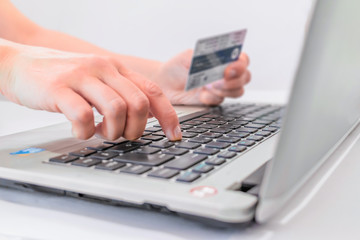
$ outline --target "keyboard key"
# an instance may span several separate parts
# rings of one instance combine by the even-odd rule
[[[221,137],[215,140],[218,142],[223,142],[234,143],[240,140],[239,138],[224,136]]]
[[[217,138],[223,135],[219,133],[207,132],[205,133],[204,133],[200,135],[201,137],[212,138]]]
[[[248,128],[242,127],[238,129],[235,131],[239,132],[254,133],[258,130],[253,128]]]
[[[273,121],[268,120],[264,120],[258,119],[252,122],[256,124],[261,124],[266,125],[271,123]]]
[[[281,124],[279,123],[274,123],[272,124],[268,127],[281,128]]]
[[[174,158],[174,156],[162,154],[151,154],[133,153],[125,153],[125,154],[115,157],[114,160],[117,161],[127,163],[139,164],[151,166],[156,166],[166,162]]]
[[[57,156],[49,159],[50,162],[61,163],[68,163],[78,159],[78,157],[64,154],[64,155]]]
[[[256,141],[260,141],[264,138],[262,136],[252,135],[253,136],[249,136],[249,137],[245,139],[248,140]]]
[[[222,125],[228,122],[224,121],[221,121],[213,120],[208,122],[207,123],[207,124],[218,125]]]
[[[160,151],[160,150],[161,149],[152,147],[146,146],[144,146],[140,148],[135,152],[139,153],[148,154],[153,154]]]
[[[107,144],[103,143],[105,144],[101,144],[94,146],[90,146],[86,148],[89,149],[99,151],[103,151],[113,146],[112,144]]]
[[[194,126],[190,125],[180,124],[181,131],[182,130],[186,130],[191,128]]]
[[[139,175],[144,173],[150,170],[151,168],[152,170],[152,167],[139,165],[132,165],[127,167],[126,167],[120,170],[120,172],[125,173],[127,173]]]
[[[193,172],[202,173],[206,173],[212,170],[214,168],[210,165],[208,165],[204,163],[200,163],[199,165],[195,166],[192,170]]]
[[[200,117],[192,120],[203,122],[207,122],[212,120],[212,118]]]
[[[95,169],[97,169],[111,171],[118,169],[125,166],[126,164],[114,161],[106,161],[108,162],[104,162],[95,166]]]
[[[228,133],[232,131],[232,129],[228,129],[222,128],[218,127],[220,128],[215,128],[210,130],[210,132],[214,133],[218,133],[223,134]]]
[[[144,130],[146,132],[155,132],[163,130],[159,127],[149,127]]]
[[[211,155],[215,154],[219,152],[219,150],[215,148],[200,148],[195,150],[194,149],[194,153],[207,155]]]
[[[187,138],[192,138],[197,136],[199,134],[188,132],[182,132],[182,137]]]
[[[164,138],[161,136],[148,135],[148,136],[141,137],[143,138],[141,139],[154,141],[158,141]]]
[[[242,152],[247,149],[246,148],[245,146],[244,146],[232,146],[228,148],[229,151],[238,152]]]
[[[270,133],[272,132],[266,131],[259,131],[254,134],[256,135],[266,137],[272,134]]]
[[[199,133],[203,133],[209,131],[207,129],[201,128],[194,128],[186,130],[186,132]]]
[[[167,149],[162,151],[162,153],[170,155],[174,155],[179,156],[184,154],[190,151],[186,150],[188,149],[174,148],[169,148]]]
[[[218,126],[214,125],[213,125],[205,123],[206,124],[203,124],[196,127],[198,127],[208,129],[216,128]]]
[[[246,147],[251,146],[255,144],[255,141],[247,140],[240,140],[242,141],[238,142],[238,145],[243,146],[248,146]]]
[[[151,142],[150,140],[138,139],[137,140],[129,141],[132,145],[136,145],[143,146],[151,143]]]
[[[104,141],[105,144],[110,144],[115,145],[125,142],[129,141],[123,138],[121,138],[113,141]]]
[[[243,120],[236,120],[231,123],[233,124],[245,125],[250,121]]]
[[[200,125],[203,123],[199,121],[189,120],[191,121],[182,122],[182,124],[195,126]]]
[[[225,116],[222,116],[218,117],[214,120],[223,121],[229,122],[234,120],[235,118],[236,117]]]
[[[166,137],[165,133],[163,131],[159,131],[157,132],[153,132],[152,135]]]
[[[174,146],[177,148],[193,149],[198,148],[200,145],[201,147],[201,144],[190,142],[182,142],[178,143]]]
[[[229,132],[231,133],[227,133],[226,136],[240,138],[244,138],[250,135],[248,134],[250,133],[240,132]]]
[[[143,132],[142,137],[147,136],[151,134],[151,132]]]
[[[212,141],[211,139],[203,137],[195,137],[190,139],[187,141],[192,142],[204,144],[209,142]]]
[[[85,158],[83,159],[79,159],[71,163],[72,165],[86,167],[90,167],[95,165],[101,163],[101,160],[97,159],[89,158]]]
[[[208,157],[201,155],[197,155],[189,154],[184,156],[183,156],[180,158],[175,159],[164,164],[164,167],[169,168],[175,169],[182,170],[186,169],[202,161]]]
[[[94,154],[90,157],[93,158],[104,160],[107,160],[112,158],[119,155],[117,154],[119,153],[113,152],[99,152]]]
[[[75,156],[81,157],[85,157],[90,155],[96,152],[96,150],[94,150],[85,148],[74,152],[70,152],[69,154]]]
[[[278,130],[278,128],[272,127],[266,127],[261,130],[265,131],[274,132]]]
[[[244,127],[248,128],[252,128],[259,129],[264,127],[264,125],[262,124],[258,124],[250,123],[244,126]]]
[[[231,144],[224,142],[211,142],[205,145],[206,148],[213,148],[222,149],[226,148],[231,145]]]
[[[201,176],[199,173],[193,172],[187,171],[189,172],[186,172],[179,176],[176,180],[176,181],[185,182],[192,182],[197,179]]]
[[[159,178],[163,178],[168,179],[178,174],[180,172],[177,170],[165,168],[161,168],[149,173],[148,176],[153,177]]]
[[[228,129],[234,130],[239,128],[243,125],[237,124],[229,123],[231,124],[226,124],[221,127],[223,127],[227,129]]]
[[[228,152],[224,151],[226,152],[222,152],[216,156],[223,158],[228,158],[226,159],[232,158],[237,155],[236,154],[235,152]]]
[[[169,141],[165,139],[165,140],[160,141],[151,143],[150,146],[153,147],[162,148],[166,148],[170,147],[174,145],[174,143]]]
[[[224,163],[225,161],[225,159],[216,157],[209,159],[204,163],[211,165],[220,165]]]
[[[132,143],[133,142],[123,142],[123,143],[116,145],[115,146],[108,149],[107,151],[121,153],[125,153],[136,149],[140,147],[140,145]]]

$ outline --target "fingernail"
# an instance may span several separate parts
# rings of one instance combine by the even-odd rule
[[[170,136],[170,140],[175,141],[180,140],[182,139],[182,135],[180,126],[177,126],[172,132],[168,132],[170,133],[166,136]]]
[[[229,77],[232,78],[236,77],[237,75],[237,71],[233,69],[232,68],[229,72]]]

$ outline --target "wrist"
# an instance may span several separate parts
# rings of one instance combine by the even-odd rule
[[[152,78],[159,70],[161,68],[162,62],[154,60],[146,59],[141,58],[132,56],[116,54],[114,54],[113,57],[117,58],[120,62],[124,64],[125,67],[130,69],[138,73],[139,73],[149,79],[153,79]]]
[[[13,76],[13,70],[14,66],[15,58],[19,51],[20,50],[16,48],[16,44],[12,44],[11,42],[1,39],[0,40],[0,94],[5,95],[3,96],[9,97],[10,95],[10,87]]]

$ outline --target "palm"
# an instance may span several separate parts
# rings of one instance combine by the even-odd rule
[[[192,51],[188,50],[179,54],[162,65],[159,71],[153,76],[153,80],[161,87],[166,95],[170,100],[172,104],[183,104],[190,105],[203,104],[200,100],[200,96],[201,92],[206,91],[204,88],[200,88],[194,89],[188,92],[184,91],[187,78],[191,62],[192,55]]]

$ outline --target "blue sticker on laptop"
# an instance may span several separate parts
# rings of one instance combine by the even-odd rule
[[[10,155],[16,155],[25,156],[30,154],[37,153],[44,151],[46,150],[41,148],[30,147],[30,148],[23,149],[15,152],[10,153]]]

